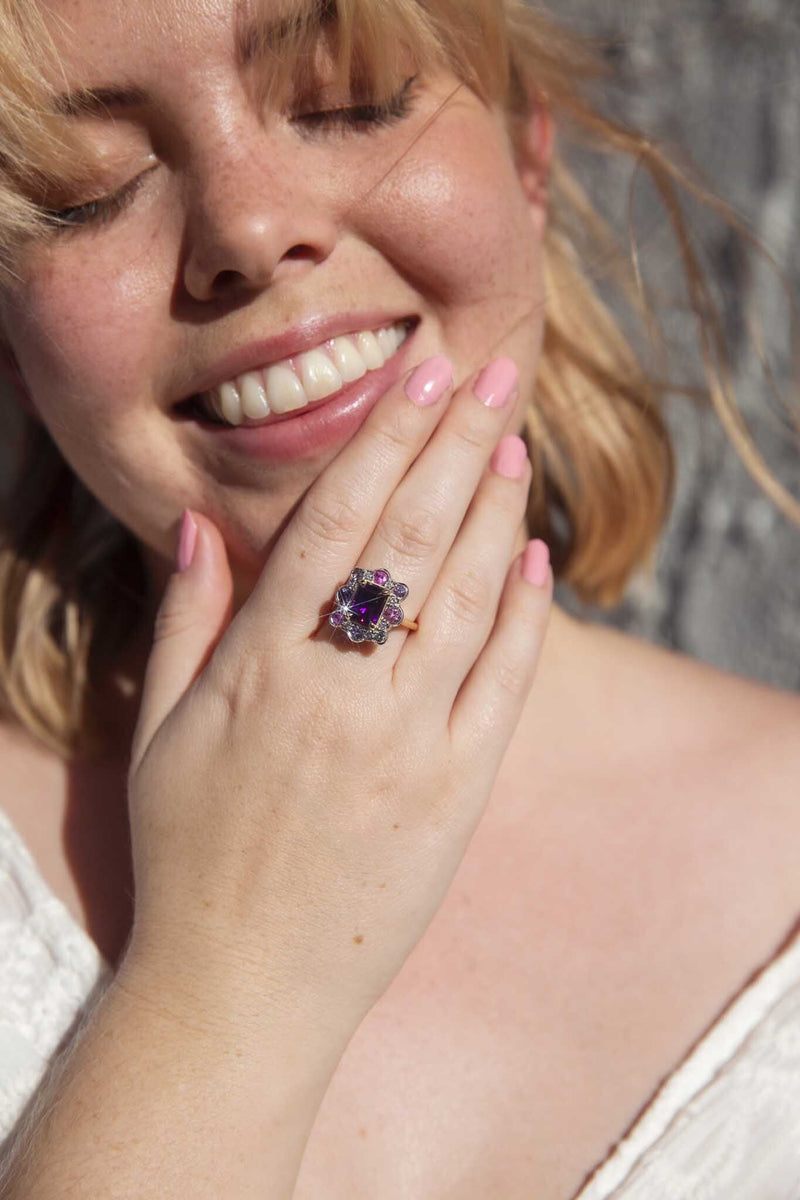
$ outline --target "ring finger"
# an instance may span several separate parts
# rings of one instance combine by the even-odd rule
[[[410,590],[404,609],[406,617],[414,617],[421,611],[437,579],[486,470],[487,463],[503,433],[515,398],[519,378],[516,366],[511,359],[497,359],[457,393],[435,433],[389,501],[358,563],[366,569],[386,568],[395,582],[405,583]],[[392,639],[397,657],[404,641],[394,633]]]

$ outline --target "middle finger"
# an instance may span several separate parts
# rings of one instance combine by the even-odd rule
[[[436,431],[387,504],[358,564],[367,569],[387,569],[395,582],[405,583],[411,591],[403,607],[406,618],[415,618],[424,605],[456,537],[496,446],[504,432],[518,392],[519,376],[516,364],[509,358],[496,359],[457,392]],[[402,643],[396,632],[391,636],[398,654]]]

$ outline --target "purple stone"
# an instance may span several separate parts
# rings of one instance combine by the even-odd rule
[[[351,620],[364,628],[375,627],[379,622],[389,598],[383,589],[374,584],[362,583],[357,589],[350,606],[350,612]]]
[[[329,619],[331,626],[338,627],[342,625],[344,621],[344,617],[342,613],[338,612],[334,612]]]
[[[353,588],[349,587],[344,587],[338,591],[338,600],[340,604],[348,605],[352,599],[353,595]]]
[[[396,598],[401,601],[408,597],[409,591],[408,587],[404,584],[396,584],[393,590],[393,593]]]
[[[384,570],[379,570],[374,573],[374,583],[381,587],[384,587],[388,584],[390,577],[388,572]]]
[[[392,625],[399,625],[403,619],[403,611],[396,606],[390,605],[385,609],[384,616],[386,621]]]

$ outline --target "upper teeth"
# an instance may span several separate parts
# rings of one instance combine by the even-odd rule
[[[232,425],[253,424],[263,421],[272,414],[281,414],[301,408],[335,394],[346,384],[360,379],[369,371],[381,368],[396,352],[410,333],[406,321],[388,327],[335,338],[310,351],[282,361],[264,369],[244,374],[205,393],[200,398],[201,404],[216,417]]]

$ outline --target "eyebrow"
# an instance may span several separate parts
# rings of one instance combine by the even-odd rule
[[[116,110],[122,110],[141,106],[147,102],[147,93],[141,88],[131,85],[117,85],[94,88],[86,88],[54,96],[55,111],[66,116],[107,115]]]
[[[144,106],[149,98],[145,90],[133,85],[112,85],[93,88],[84,88],[54,96],[54,106],[57,113],[68,116],[108,116],[117,111]],[[292,41],[296,31],[296,23],[289,18],[268,22],[252,22],[246,25],[238,24],[236,36],[236,58],[240,66],[245,66],[266,52],[276,53]],[[317,9],[317,18],[320,28],[335,22],[335,6],[324,0]],[[243,12],[244,6],[240,1],[236,7],[239,14]]]

